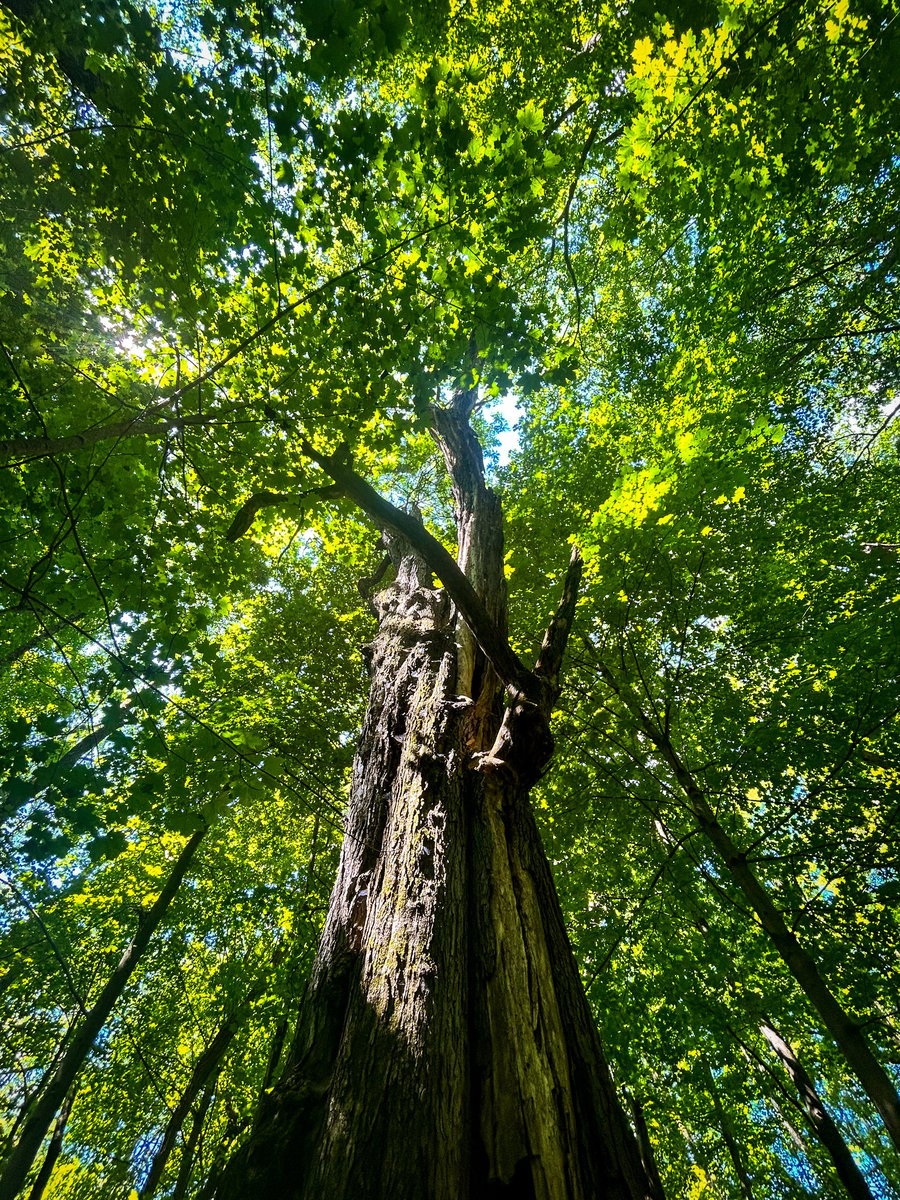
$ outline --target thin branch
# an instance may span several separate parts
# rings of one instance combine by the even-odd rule
[[[431,224],[400,239],[381,253],[359,262],[306,291],[236,343],[224,356],[194,378],[125,424],[126,430],[131,426],[175,404],[181,397],[210,380],[294,312],[308,302],[337,288],[343,283],[391,258],[396,252],[440,229],[454,224],[456,219],[451,217]],[[46,435],[41,438],[22,438],[0,443],[0,460],[8,460],[12,457],[34,459],[78,449],[100,440],[100,436],[74,435],[51,440]],[[104,437],[129,436],[118,426],[107,426]],[[14,453],[9,450],[10,444],[14,447]]]
[[[70,968],[38,910],[31,903],[18,886],[6,876],[0,875],[0,884],[8,888],[19,900],[29,913],[39,925],[60,967],[69,990],[82,1016],[85,1015],[84,999],[71,974]]]

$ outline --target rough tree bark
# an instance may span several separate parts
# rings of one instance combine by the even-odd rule
[[[281,1200],[464,1200],[490,1196],[536,1200],[631,1200],[662,1195],[643,1168],[635,1140],[619,1105],[582,986],[527,796],[553,752],[547,721],[558,691],[558,670],[574,608],[581,561],[573,555],[564,596],[533,671],[525,670],[507,643],[502,521],[499,499],[485,486],[480,448],[468,424],[475,396],[461,392],[449,408],[433,411],[433,430],[453,478],[459,553],[455,562],[412,515],[396,511],[340,459],[309,452],[341,488],[377,521],[397,574],[373,599],[379,630],[368,652],[371,681],[369,701],[355,762],[342,856],[326,922],[284,1072],[261,1109],[249,1140],[230,1163],[215,1191],[219,1200],[277,1196]]]

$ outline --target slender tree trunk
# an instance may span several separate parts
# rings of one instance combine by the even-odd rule
[[[669,765],[678,784],[687,799],[691,813],[699,828],[719,854],[726,869],[746,900],[787,967],[819,1016],[879,1113],[893,1143],[900,1151],[900,1096],[891,1078],[872,1052],[860,1027],[839,1003],[822,976],[815,960],[801,944],[740,850],[718,820],[705,794],[682,762],[670,739],[644,711],[627,686],[619,682],[605,664],[600,663],[601,673]]]
[[[660,1195],[645,1171],[613,1086],[570,946],[549,868],[528,802],[528,792],[553,750],[547,724],[581,564],[574,558],[564,598],[533,673],[526,671],[507,645],[500,505],[483,481],[480,449],[468,425],[471,404],[465,394],[435,416],[435,431],[453,477],[459,536],[457,563],[409,515],[397,512],[335,458],[317,460],[380,523],[397,572],[394,583],[374,598],[380,625],[371,650],[370,700],[353,769],[350,803],[337,881],[285,1070],[264,1103],[250,1139],[231,1162],[216,1191],[220,1200],[270,1196],[287,1200],[478,1200],[485,1196],[541,1200],[632,1200]],[[445,589],[435,589],[431,573],[439,573]]]
[[[716,1082],[708,1063],[703,1062],[709,1094],[712,1100],[721,1133],[725,1142],[742,1195],[747,1200],[754,1200],[752,1184],[740,1153],[740,1147],[734,1133],[730,1118],[720,1099]]]
[[[661,1196],[665,1195],[647,1124],[642,1105],[636,1096],[628,1089],[626,1096],[638,1142],[638,1146],[643,1166],[646,1173],[651,1180],[656,1191]]]
[[[43,1162],[29,1194],[29,1200],[40,1200],[49,1181],[62,1149],[65,1131],[77,1089],[74,1085],[67,1094],[57,1115],[52,1134]]]
[[[818,1138],[832,1159],[836,1172],[847,1192],[855,1200],[872,1200],[872,1194],[844,1139],[824,1105],[812,1080],[806,1072],[788,1042],[768,1024],[761,1024],[760,1030],[764,1038],[786,1069],[799,1094],[803,1107]]]
[[[705,1177],[714,1176],[715,1172],[711,1167],[705,1148],[693,1135],[691,1131],[676,1114],[675,1119],[675,1125],[679,1132],[684,1146],[685,1161],[702,1172]]]
[[[809,1159],[809,1147],[800,1132],[787,1115],[773,1095],[769,1100],[789,1136],[797,1148]]]
[[[194,834],[183,848],[159,896],[140,922],[132,940],[93,1006],[86,1013],[53,1075],[41,1091],[40,1096],[24,1125],[19,1139],[7,1160],[0,1179],[0,1200],[14,1200],[24,1185],[29,1171],[58,1110],[148,944],[152,935],[165,915],[204,835],[204,830]]]
[[[871,1050],[860,1028],[837,1000],[820,973],[817,963],[801,944],[737,847],[716,819],[710,807],[706,805],[697,815],[701,828],[721,855],[730,874],[752,907],[766,932],[793,976],[815,1009],[879,1113],[894,1144],[900,1150],[900,1098],[892,1081]]]
[[[277,1076],[288,1032],[288,1020],[286,1016],[279,1021],[273,1036],[269,1051],[266,1068],[260,1092],[257,1113],[264,1102],[267,1093]]]
[[[200,1136],[209,1107],[214,1095],[219,1072],[218,1069],[208,1081],[193,1119],[190,1134],[182,1155],[177,1178],[170,1200],[182,1200],[187,1190]]]
[[[887,1060],[900,1065],[900,1032],[895,1020],[896,1014],[889,1013],[880,1002],[876,1002],[875,1006],[880,1018],[880,1023],[885,1031],[893,1047],[893,1054],[889,1055]]]
[[[227,1017],[206,1049],[196,1061],[189,1081],[167,1123],[159,1149],[155,1155],[146,1181],[141,1191],[142,1198],[150,1197],[158,1186],[183,1124],[198,1094],[211,1077],[218,1074],[222,1061],[248,1012],[250,997],[240,1009]]]

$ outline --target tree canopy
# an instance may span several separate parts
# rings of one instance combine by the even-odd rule
[[[505,510],[512,647],[532,662],[575,544],[585,565],[554,731],[558,756],[535,790],[535,807],[588,997],[637,1138],[649,1142],[669,1197],[839,1197],[848,1186],[812,1108],[824,1107],[872,1197],[900,1197],[900,1151],[881,1110],[791,961],[805,954],[895,1089],[900,1083],[900,444],[898,440],[900,11],[895,3],[754,0],[616,5],[583,0],[298,1],[132,0],[0,0],[0,538],[1,1130],[8,1151],[192,838],[197,851],[60,1108],[59,1139],[28,1178],[35,1197],[200,1196],[246,1134],[277,1069],[328,904],[365,692],[379,534],[327,464],[344,464],[452,547],[452,491],[427,421],[434,400],[477,387],[476,427]]]

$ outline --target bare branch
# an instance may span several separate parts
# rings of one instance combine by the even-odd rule
[[[264,491],[252,494],[245,502],[234,518],[225,536],[229,542],[234,542],[249,531],[258,512],[265,507],[278,506],[301,506],[304,499],[312,494],[327,499],[337,499],[343,494],[340,489],[329,486],[304,490],[298,493],[277,493]]]
[[[565,577],[563,593],[558,607],[548,626],[534,670],[535,674],[544,682],[544,694],[542,698],[542,705],[548,718],[559,695],[559,672],[574,616],[579,587],[583,571],[583,560],[578,547],[574,545]]]
[[[0,462],[30,460],[80,450],[110,439],[120,439],[140,436],[151,440],[164,435],[174,429],[182,429],[187,426],[207,426],[224,421],[222,417],[204,416],[183,416],[169,420],[148,419],[138,416],[125,421],[95,427],[80,433],[53,438],[47,437],[28,438],[24,437],[0,441]],[[160,408],[170,403],[172,398],[167,398],[155,407]]]

